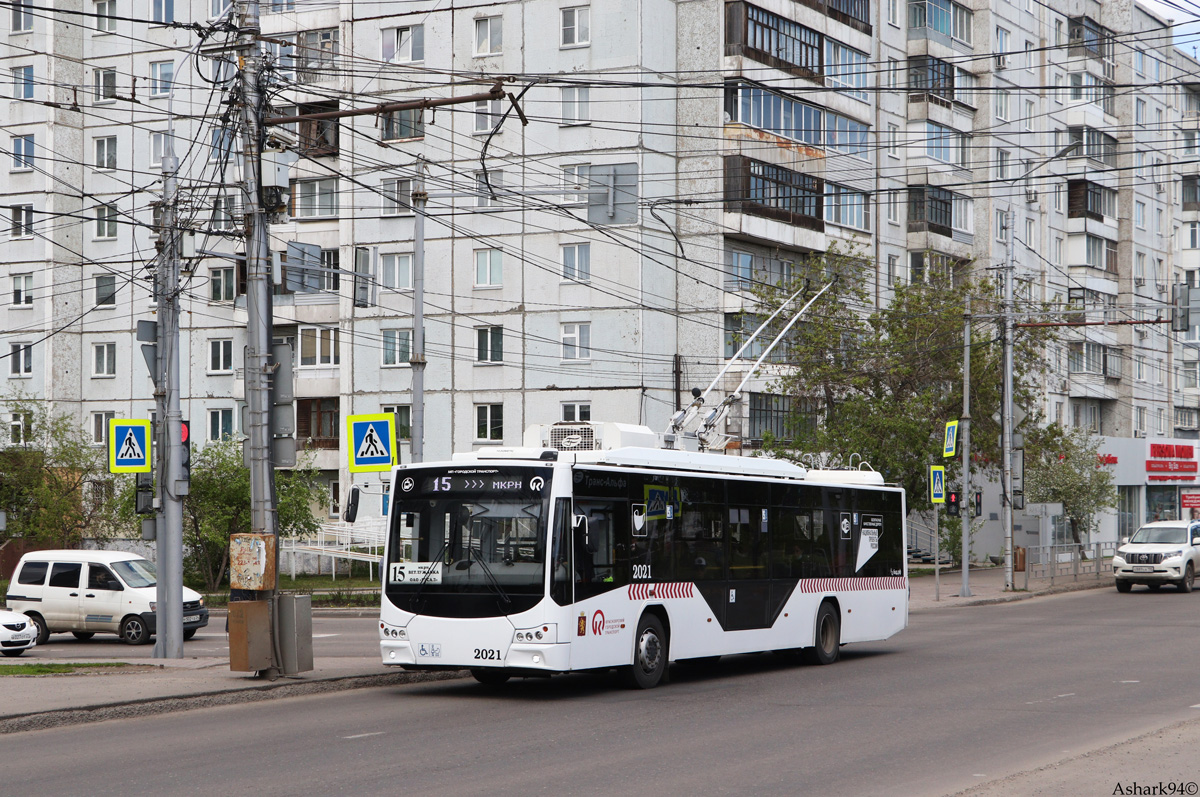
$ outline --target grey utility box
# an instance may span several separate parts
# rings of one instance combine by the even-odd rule
[[[311,596],[283,594],[278,596],[279,618],[279,637],[281,657],[281,670],[284,675],[292,675],[313,670],[312,618]]]

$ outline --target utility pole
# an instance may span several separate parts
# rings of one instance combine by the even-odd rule
[[[177,207],[176,178],[178,163],[173,151],[172,136],[167,135],[167,151],[162,159],[163,195],[160,236],[159,264],[156,273],[156,300],[158,305],[156,404],[158,416],[158,479],[160,507],[155,537],[157,558],[155,658],[183,658],[182,562],[182,496],[188,493],[188,484],[182,480],[182,429],[180,403],[179,338],[179,300],[180,256],[176,214]]]
[[[970,531],[974,505],[970,491],[970,373],[971,339],[971,298],[968,294],[965,298],[964,325],[963,410],[960,422],[960,440],[962,448],[963,465],[962,488],[963,502],[969,507],[965,513],[960,512],[962,535],[962,583],[959,597],[968,597],[972,595],[969,584]]]
[[[1002,417],[1002,525],[1005,535],[1004,553],[1005,589],[1009,591],[1013,590],[1013,518],[1012,495],[1012,419],[1013,397],[1013,301],[1015,213],[1010,209],[1005,216],[1008,247],[1006,266],[1003,271],[1003,394]]]
[[[272,339],[272,310],[267,218],[261,202],[261,149],[263,137],[262,115],[264,99],[260,87],[262,59],[259,49],[260,17],[258,0],[242,0],[238,36],[240,73],[242,81],[242,175],[246,253],[247,348],[245,374],[245,392],[249,425],[247,429],[251,495],[251,533],[275,537],[276,566],[278,558],[278,528],[275,501],[275,476],[271,458],[270,398],[268,380]],[[272,588],[258,595],[271,602],[272,665],[264,674],[273,678],[280,669],[276,601],[276,590]]]
[[[424,342],[424,275],[425,223],[428,195],[424,187],[423,177],[419,172],[412,193],[412,203],[415,214],[414,227],[413,284],[414,289],[413,306],[413,336],[410,360],[412,377],[411,446],[411,462],[416,463],[423,462],[424,419],[424,372],[426,364]]]

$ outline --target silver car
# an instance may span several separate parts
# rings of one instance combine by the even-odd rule
[[[36,644],[38,629],[32,620],[26,615],[10,611],[0,610],[0,653],[8,657],[18,657],[26,650],[33,648]]]
[[[1129,592],[1134,584],[1144,584],[1152,591],[1157,591],[1162,584],[1173,584],[1180,592],[1190,592],[1193,587],[1196,573],[1200,566],[1200,521],[1161,521],[1144,524],[1132,537],[1125,540],[1115,553],[1112,562],[1118,592]]]

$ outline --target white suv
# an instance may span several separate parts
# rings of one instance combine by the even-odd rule
[[[1152,591],[1157,591],[1162,584],[1173,584],[1180,592],[1191,592],[1196,573],[1200,568],[1200,521],[1162,521],[1145,524],[1131,537],[1125,540],[1115,553],[1112,561],[1117,591],[1129,592],[1134,584],[1144,584]]]

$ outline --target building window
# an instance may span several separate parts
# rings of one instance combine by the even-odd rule
[[[152,22],[160,24],[168,24],[174,22],[174,0],[152,0]]]
[[[93,377],[111,377],[116,375],[116,343],[100,343],[93,345]]]
[[[585,46],[590,43],[590,10],[588,6],[580,6],[560,9],[561,24],[560,28],[561,32],[560,43],[562,47],[574,47]]]
[[[209,343],[210,354],[209,359],[209,373],[229,373],[233,371],[233,339],[211,339]]]
[[[958,131],[931,121],[926,121],[926,155],[940,161],[959,166],[967,166],[967,136]]]
[[[233,411],[230,407],[222,409],[208,409],[208,440],[213,441],[229,440],[233,435]]]
[[[386,254],[381,256],[381,279],[383,287],[393,289],[412,289],[412,254]]]
[[[997,150],[996,165],[997,163],[997,179],[1004,180],[1010,179],[1011,165],[1011,156],[1009,151],[1001,149]]]
[[[572,323],[561,325],[562,360],[585,360],[590,359],[590,323]]]
[[[1011,236],[1011,231],[1009,227],[1009,217],[1008,212],[1001,210],[995,210],[996,241],[1003,243],[1008,242]]]
[[[1009,43],[1010,35],[1008,30],[997,26],[995,33],[995,63],[997,69],[1004,69],[1008,64]]]
[[[563,202],[567,204],[578,203],[587,203],[588,195],[583,192],[590,188],[589,180],[590,164],[571,164],[563,167],[563,183],[564,191]]]
[[[498,16],[475,19],[475,44],[474,55],[479,56],[500,54],[502,50],[502,18]]]
[[[476,440],[499,441],[503,440],[503,404],[482,404],[476,406],[476,418],[477,422],[476,433]]]
[[[1097,269],[1117,272],[1117,245],[1115,241],[1089,234],[1085,234],[1085,243],[1086,265]],[[1135,280],[1136,278],[1136,262],[1135,264]]]
[[[34,211],[32,204],[10,205],[10,238],[25,238],[34,236],[34,225],[33,221]]]
[[[1136,201],[1135,204],[1135,226],[1140,229],[1145,229],[1145,214],[1146,206],[1144,202]]]
[[[492,169],[486,172],[482,171],[475,172],[476,207],[483,208],[494,208],[502,206],[497,194],[503,183],[503,174],[501,170]]]
[[[162,62],[153,62],[149,65],[151,69],[150,80],[150,96],[166,96],[172,91],[173,75],[174,64],[172,60]]]
[[[236,290],[234,268],[211,268],[210,273],[210,282],[209,299],[213,302],[234,301]]]
[[[104,274],[95,277],[94,285],[95,295],[95,304],[97,307],[116,306],[116,276],[112,274]]]
[[[995,116],[998,121],[1006,121],[1009,119],[1010,105],[1010,93],[1006,90],[998,90],[996,93],[996,101]]]
[[[382,212],[384,216],[412,215],[413,211],[411,203],[412,183],[411,179],[388,179],[381,182],[380,192],[383,201]]]
[[[908,5],[909,13],[909,28],[928,28],[961,41],[969,45],[972,41],[973,13],[964,6],[950,0],[910,0]]]
[[[412,329],[384,329],[382,333],[382,357],[384,366],[397,366],[410,364],[411,356]]]
[[[337,518],[340,514],[340,482],[336,480],[329,482],[329,499],[328,514],[330,518]]]
[[[383,30],[383,60],[398,63],[407,63],[420,62],[424,60],[424,32],[422,24]]]
[[[870,229],[869,194],[827,182],[825,186],[825,222],[862,230]]]
[[[887,128],[886,148],[887,154],[891,157],[898,157],[898,126],[893,123],[888,123]]]
[[[296,52],[296,76],[300,83],[311,83],[326,80],[337,74],[335,67],[339,50],[339,32],[337,28],[301,32],[297,37]]]
[[[583,282],[590,281],[590,243],[576,243],[561,246],[562,264],[562,273],[563,279]]]
[[[590,403],[582,403],[570,402],[561,404],[562,410],[561,419],[565,422],[590,422],[591,418],[591,408]]]
[[[300,180],[292,182],[292,195],[293,215],[299,218],[327,218],[336,216],[338,212],[338,182],[336,177],[312,180]]]
[[[215,128],[210,131],[209,162],[218,163],[227,163],[233,150],[234,138],[234,130],[226,128]]]
[[[117,237],[117,224],[118,210],[114,205],[103,204],[95,208],[95,239],[113,239]]]
[[[411,139],[424,137],[425,133],[422,111],[418,109],[392,111],[381,116],[382,131],[381,136],[383,140],[387,141]]]
[[[856,156],[864,159],[868,158],[868,142],[869,126],[865,124],[831,112],[826,112],[826,144],[829,149]]]
[[[116,69],[96,69],[94,72],[94,91],[96,102],[107,102],[117,99],[116,78]]]
[[[824,142],[824,113],[822,109],[784,94],[749,84],[728,84],[726,91],[726,110],[731,120],[789,139],[814,146],[822,146]]]
[[[31,306],[33,303],[33,274],[26,274],[12,276],[12,306],[16,307],[25,306]]]
[[[889,223],[895,224],[899,224],[899,204],[896,190],[889,190],[887,193],[887,219]]]
[[[319,398],[297,400],[296,419],[297,440],[304,440],[307,447],[321,449],[338,449],[343,431],[340,422],[339,398]]]
[[[848,89],[842,93],[860,100],[867,101],[868,76],[871,72],[868,54],[858,51],[832,39],[827,38],[825,52],[826,59],[825,70],[826,85],[840,86]]]
[[[32,8],[33,4],[32,0],[15,0],[10,4],[11,10],[11,31],[14,33],[32,31],[33,27],[33,15]]]
[[[1069,139],[1071,143],[1078,143],[1082,146],[1074,152],[1075,154],[1098,160],[1109,166],[1115,167],[1117,163],[1117,140],[1113,137],[1096,129],[1079,126],[1068,127]],[[1135,156],[1135,167],[1138,160]]]
[[[339,329],[335,328],[313,327],[301,327],[299,331],[300,343],[300,367],[326,367],[340,364],[340,352]]]
[[[15,99],[33,99],[34,93],[33,66],[21,66],[10,69],[12,81],[12,97]]]
[[[502,285],[502,264],[503,252],[499,249],[475,250],[475,287],[497,287]]]
[[[93,444],[98,445],[103,445],[107,443],[108,437],[108,422],[115,419],[115,412],[92,412],[92,424]]]
[[[818,231],[823,231],[825,192],[825,186],[820,178],[741,156],[725,156],[725,206],[727,210],[762,216]]]
[[[561,87],[561,125],[569,125],[586,124],[590,121],[589,110],[589,88],[585,86]]]
[[[321,270],[319,274],[319,290],[327,292],[338,292],[340,288],[340,249],[323,249],[321,253]]]
[[[891,286],[896,284],[898,265],[898,256],[893,254],[887,256],[886,285]]]
[[[12,140],[12,153],[13,159],[12,170],[26,170],[34,168],[34,158],[35,138],[33,134],[14,136]]]
[[[1181,386],[1185,389],[1196,389],[1200,383],[1197,378],[1200,377],[1200,364],[1196,360],[1182,363],[1181,372]]]
[[[502,101],[498,99],[476,101],[474,108],[474,133],[489,133],[499,125],[502,119],[503,113]]]
[[[95,167],[100,170],[113,170],[117,168],[117,138],[114,136],[100,137],[94,139],[95,159]]]
[[[16,412],[11,414],[11,419],[9,425],[9,443],[12,445],[26,445],[32,443],[33,414],[28,412]]]
[[[32,375],[32,343],[11,343],[9,347],[9,366],[10,376],[20,377]]]
[[[396,436],[398,440],[411,438],[411,405],[388,405],[381,408],[381,412],[387,414],[393,414],[395,419]]]
[[[485,363],[502,362],[503,358],[503,326],[498,326],[476,328],[477,346],[477,362]]]

